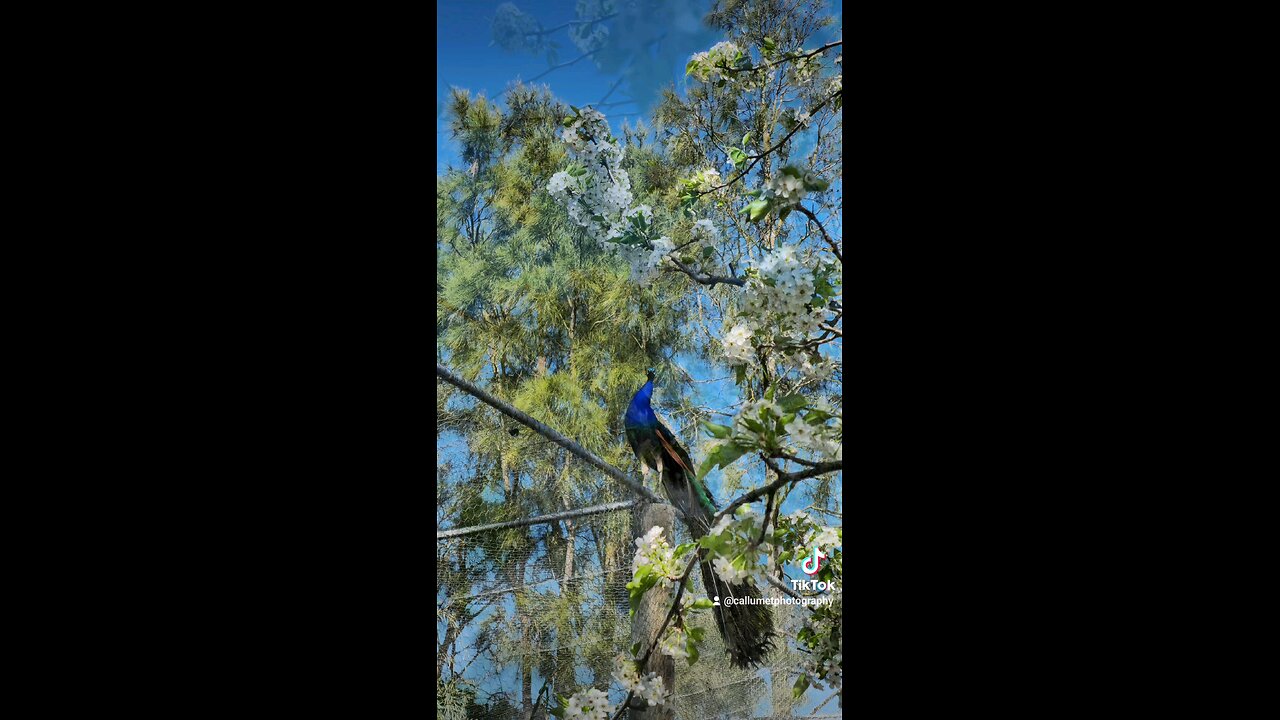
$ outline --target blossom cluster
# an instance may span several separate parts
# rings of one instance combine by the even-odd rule
[[[664,683],[662,678],[656,673],[649,673],[641,677],[636,669],[635,661],[623,654],[619,654],[616,659],[613,677],[622,687],[626,691],[645,701],[651,705],[660,705],[665,702]]]
[[[748,321],[739,323],[723,334],[721,341],[725,358],[732,365],[743,365],[754,359],[754,349],[750,342],[756,325]]]
[[[750,57],[735,44],[730,42],[720,42],[707,51],[692,55],[687,65],[687,74],[704,83],[722,84],[731,83],[734,88],[741,91],[756,89],[767,86],[777,77],[777,70],[760,66],[752,67]]]
[[[696,177],[698,192],[707,193],[722,183],[720,172],[713,168],[707,168],[699,173]]]
[[[711,220],[707,219],[697,220],[691,229],[691,238],[701,247],[716,247],[722,238],[719,230]]]
[[[757,264],[744,289],[740,314],[722,337],[721,344],[726,358],[731,365],[747,364],[755,356],[750,340],[757,335],[769,337],[777,333],[787,337],[799,335],[806,337],[819,330],[826,317],[825,307],[810,307],[815,290],[815,270],[800,263],[795,246],[782,246],[767,255]]]
[[[784,357],[784,364],[795,369],[806,378],[824,380],[831,378],[837,366],[835,361],[821,356],[808,353],[795,353],[788,357]]]
[[[781,206],[795,205],[800,203],[806,192],[802,178],[780,173],[772,178],[767,186],[770,196],[776,198]],[[808,114],[803,113],[807,120]]]
[[[836,460],[842,460],[842,445],[838,438],[842,435],[842,420],[837,417],[834,427],[823,424],[810,424],[806,418],[798,417],[785,426],[789,441],[797,447],[801,449],[828,456]]]
[[[779,518],[778,525],[780,541],[786,542],[794,558],[805,557],[815,547],[822,548],[829,555],[834,555],[832,550],[842,546],[842,528],[818,525],[805,511],[798,511]]]
[[[659,643],[658,649],[661,654],[677,659],[685,659],[689,657],[687,646],[688,642],[688,637],[685,631],[681,628],[673,626],[669,626],[667,631]]]
[[[840,693],[843,684],[842,651],[842,639],[839,632],[840,619],[842,610],[842,593],[836,592],[831,604],[820,609],[808,617],[796,637],[811,656],[798,670],[805,676],[810,686],[820,690],[830,689]]]
[[[609,34],[609,28],[599,23],[584,23],[570,26],[568,33],[570,38],[581,52],[586,53],[593,52],[604,46]]]
[[[546,188],[553,198],[565,206],[571,219],[598,239],[602,248],[613,249],[631,265],[631,280],[645,286],[656,277],[661,262],[675,247],[669,237],[652,238],[653,212],[648,205],[630,206],[633,199],[629,176],[621,167],[622,150],[611,136],[604,115],[589,107],[581,111],[561,134],[576,164],[552,176]],[[642,240],[624,243],[619,241],[630,234]]]
[[[561,136],[572,156],[580,165],[554,174],[546,187],[553,198],[565,205],[572,220],[595,236],[603,238],[623,221],[622,212],[628,208],[632,200],[629,175],[621,168],[622,150],[611,136],[603,114],[591,108],[585,108],[562,132]]]
[[[744,504],[738,508],[733,515],[725,515],[710,529],[708,536],[712,537],[716,555],[712,562],[713,569],[718,577],[730,584],[753,583],[762,576],[762,568],[754,558],[755,551],[767,552],[771,546],[766,542],[754,549],[749,546],[760,537],[759,520],[752,505]]]
[[[568,700],[562,716],[563,720],[608,720],[613,708],[609,702],[606,693],[598,689],[590,688],[573,694]]]
[[[708,51],[696,53],[690,58],[689,73],[698,80],[704,82],[716,82],[722,78],[722,66],[734,67],[740,48],[736,45],[728,41],[718,43]]]
[[[797,85],[804,85],[816,79],[820,74],[822,65],[819,56],[815,55],[799,59],[792,63],[790,69],[790,81]]]
[[[677,567],[674,550],[662,536],[662,527],[654,526],[643,536],[633,541],[637,547],[633,561],[633,575],[643,566],[652,566],[654,574],[660,576],[657,584],[661,587],[671,587],[673,579],[678,579],[681,574],[681,569]]]

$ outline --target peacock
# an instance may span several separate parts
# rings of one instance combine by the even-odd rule
[[[707,487],[697,476],[695,465],[671,431],[659,421],[651,406],[655,372],[651,368],[647,372],[648,382],[635,394],[624,417],[624,428],[629,443],[641,463],[642,471],[647,478],[649,469],[657,470],[667,499],[683,513],[687,529],[695,540],[707,534],[718,508]],[[772,645],[773,621],[768,605],[736,605],[725,607],[725,597],[761,597],[759,589],[748,583],[728,584],[716,574],[703,549],[700,562],[704,585],[709,595],[719,597],[722,603],[712,607],[716,625],[734,666],[746,668],[760,665]]]

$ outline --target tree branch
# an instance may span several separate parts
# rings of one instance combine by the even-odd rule
[[[545,71],[532,78],[526,82],[532,82],[537,80],[556,70],[573,65],[582,60],[595,54],[598,50],[594,50],[583,54],[573,60],[553,66]]]
[[[721,185],[713,187],[705,191],[697,192],[698,197],[730,186],[747,175],[756,165],[762,159],[777,150],[804,126],[798,122],[795,127],[776,144],[757,155],[747,157],[753,158],[752,163],[740,173]],[[826,98],[812,109],[811,113],[815,113],[837,96],[841,95],[842,91],[837,91]]]
[[[802,205],[797,204],[792,208],[804,215],[818,227],[824,239],[831,248],[838,260],[842,263],[842,256],[838,246],[832,239],[814,213],[813,213]]]
[[[730,513],[741,505],[756,500],[781,487],[793,482],[814,477],[843,469],[842,461],[818,463],[815,467],[795,473],[786,473],[767,457],[760,455],[765,463],[780,476],[778,480],[745,494],[721,510],[712,520],[712,525],[718,522],[720,518]]]
[[[558,432],[467,381],[456,376],[438,362],[436,373],[439,378],[455,386],[489,405],[559,445],[586,462],[596,467],[612,478],[625,485],[649,501],[663,504],[667,503],[643,485],[573,441],[565,437]]]
[[[745,280],[733,277],[727,277],[704,275],[700,275],[688,267],[675,257],[668,256],[671,261],[683,272],[695,281],[701,284],[708,285],[713,287],[719,283],[741,287],[745,286]]]
[[[724,69],[734,73],[749,72],[753,72],[785,63],[785,62],[801,60],[822,53],[829,49],[842,45],[842,39],[823,46],[813,51],[803,55],[792,57],[788,56],[771,63],[739,69],[717,66],[717,69]]]
[[[546,30],[542,30],[526,33],[525,37],[547,35],[568,27],[576,25],[585,25],[603,22],[617,16],[617,13],[613,13],[597,18],[585,20],[571,21],[565,23],[559,26]]]

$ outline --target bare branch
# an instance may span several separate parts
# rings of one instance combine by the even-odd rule
[[[441,364],[437,363],[437,376],[489,405],[559,445],[581,459],[603,471],[610,477],[627,486],[646,499],[652,502],[665,503],[665,501],[640,483],[558,432],[467,381],[456,376]]]
[[[790,483],[840,470],[844,469],[842,461],[818,463],[815,467],[794,473],[787,473],[783,471],[770,459],[762,455],[764,462],[780,476],[778,480],[745,494],[731,503],[718,513],[712,520],[713,525],[718,522],[720,518],[730,513],[741,505],[758,499]]]
[[[599,50],[594,50],[583,54],[573,60],[553,66],[545,71],[535,76],[526,82],[532,82],[537,80],[558,69],[571,66],[582,60],[595,54]]]
[[[745,281],[739,278],[704,275],[700,275],[688,267],[676,258],[669,256],[672,262],[683,272],[695,281],[701,284],[708,285],[713,287],[719,283],[741,287],[745,286]]]
[[[822,224],[814,214],[802,205],[796,204],[794,209],[804,215],[817,226],[821,232],[824,239],[831,248],[838,260],[842,261],[842,256],[839,248],[827,232]]]
[[[829,49],[842,45],[842,40],[830,43],[803,55],[792,57],[788,56],[771,63],[739,69],[724,67],[718,67],[718,69],[723,69],[733,73],[753,72],[785,63],[785,62],[801,60],[824,52]]]
[[[777,143],[759,154],[747,157],[753,158],[753,162],[740,173],[724,183],[704,191],[698,191],[697,195],[701,196],[730,186],[747,175],[758,164],[760,160],[779,149],[783,145],[805,125],[797,123],[795,127]],[[841,95],[842,91],[836,91],[815,106],[811,112],[815,113],[833,99]]]

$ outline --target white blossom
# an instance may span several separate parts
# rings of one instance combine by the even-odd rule
[[[840,546],[841,542],[839,537],[837,528],[827,527],[823,527],[813,539],[812,544],[818,547],[826,549],[829,552],[831,548]]]
[[[709,534],[711,536],[717,536],[729,529],[734,524],[734,519],[731,515],[726,515],[721,517],[719,521],[710,529]]]
[[[721,176],[719,172],[713,168],[709,168],[702,171],[698,177],[699,184],[698,188],[700,192],[706,193],[711,191],[711,189],[721,184]]]
[[[742,569],[735,568],[732,562],[721,557],[716,557],[713,561],[713,568],[716,574],[724,581],[731,584],[738,584],[748,580],[753,577],[754,573],[753,563],[749,562],[745,563]]]
[[[707,219],[697,220],[691,229],[691,237],[703,246],[713,246],[717,244],[721,238],[719,230],[711,220]]]
[[[642,678],[635,669],[635,661],[620,653],[616,659],[613,676],[626,692],[633,693],[639,698],[653,705],[661,705],[665,702],[663,680],[655,673],[648,673]]]
[[[798,204],[806,192],[803,184],[803,180],[794,176],[780,173],[771,180],[768,186],[774,197],[779,199],[786,204]]]
[[[661,535],[662,529],[658,526],[654,526],[641,537],[633,540],[637,548],[633,560],[633,576],[643,566],[652,566],[652,572],[659,576],[658,586],[663,587],[671,587],[673,579],[678,579],[680,572],[674,556],[674,550],[666,540]]]
[[[613,709],[612,705],[608,702],[607,694],[600,690],[592,688],[586,690],[582,690],[569,697],[565,709],[564,720],[607,720]]]
[[[750,324],[740,323],[723,336],[721,341],[726,359],[731,365],[740,365],[750,361],[754,356],[754,350],[749,342],[754,329]]]
[[[658,649],[660,653],[677,659],[688,658],[687,644],[687,638],[683,630],[674,626],[669,628],[667,633],[660,642]]]
[[[812,426],[810,426],[802,417],[798,417],[784,427],[792,443],[799,447],[807,449],[811,449],[816,438],[817,434]]]

